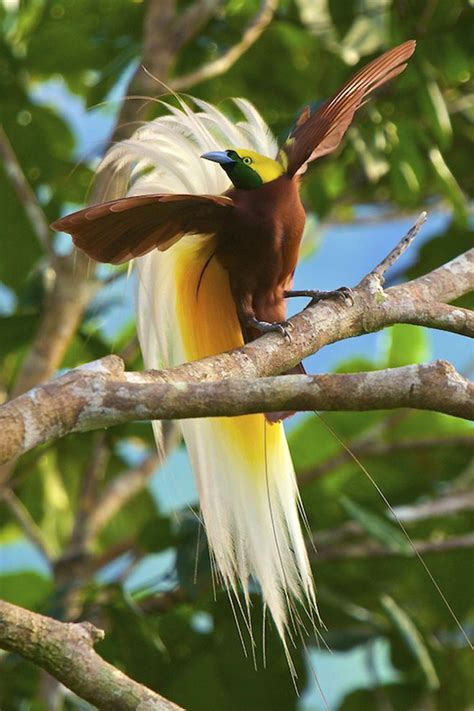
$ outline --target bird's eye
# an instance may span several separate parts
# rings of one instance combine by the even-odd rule
[[[243,163],[247,165],[249,165],[253,162],[251,158],[248,156],[246,156],[242,158]]]

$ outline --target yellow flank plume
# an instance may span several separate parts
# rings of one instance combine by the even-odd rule
[[[301,606],[311,615],[316,609],[314,586],[298,514],[300,504],[294,471],[282,424],[269,425],[262,414],[228,418],[203,418],[179,420],[197,484],[202,517],[206,530],[213,567],[218,578],[232,594],[239,597],[239,607],[245,614],[247,627],[250,632],[250,580],[259,581],[263,599],[286,649],[291,627],[299,627]],[[187,235],[165,252],[153,251],[137,260],[138,280],[138,332],[146,366],[150,368],[170,367],[242,346],[243,338],[227,275],[214,256],[215,238],[204,235]],[[276,179],[283,171],[282,165],[265,156],[277,154],[276,143],[255,109],[242,98],[234,101],[244,115],[245,122],[234,126],[215,108],[201,101],[199,113],[193,113],[185,104],[138,130],[133,139],[112,149],[107,161],[115,161],[124,170],[138,161],[148,161],[151,171],[139,171],[133,187],[134,194],[169,193],[223,194],[229,187],[226,173],[204,165],[200,157],[203,151],[222,150],[249,142],[251,147],[237,152],[267,182]],[[219,140],[208,130],[211,125],[218,128]],[[155,432],[160,443],[159,425],[155,423]],[[246,605],[241,605],[240,592]]]
[[[215,239],[198,240],[193,244],[179,244],[174,246],[177,302],[177,315],[186,361],[193,361],[242,346],[244,342],[229,283],[228,274],[213,255],[215,248]],[[264,437],[265,420],[263,415],[256,414],[229,418],[215,418],[214,422],[231,450],[230,455],[243,460],[243,470],[258,478],[265,475],[265,447],[271,457],[281,446],[280,442],[284,437],[282,425],[278,424],[266,427],[266,443]]]

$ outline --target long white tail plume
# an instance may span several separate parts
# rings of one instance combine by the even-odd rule
[[[294,602],[301,602],[308,612],[316,609],[313,581],[298,516],[299,497],[292,463],[282,424],[268,425],[261,414],[240,417],[182,421],[181,426],[197,482],[203,516],[211,552],[223,583],[237,595],[240,585],[248,605],[250,576],[259,581],[265,603],[283,640],[291,623],[298,619]],[[166,252],[155,251],[137,260],[138,280],[138,332],[146,366],[150,368],[168,367],[240,346],[243,340],[226,272],[212,256],[215,238],[203,235],[185,237]],[[177,108],[169,105],[169,114],[142,126],[132,138],[113,147],[105,157],[102,167],[114,167],[118,175],[130,174],[129,194],[185,192],[221,195],[230,185],[222,170],[199,157],[203,152],[244,145],[265,155],[274,156],[277,151],[275,140],[254,107],[242,98],[234,102],[243,115],[243,121],[234,124],[214,107],[196,99],[197,113],[184,104]],[[209,261],[202,280],[203,266]],[[159,426],[154,427],[159,440]]]

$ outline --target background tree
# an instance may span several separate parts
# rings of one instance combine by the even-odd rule
[[[472,188],[470,151],[474,116],[470,38],[473,11],[464,0],[346,2],[311,0],[294,2],[130,0],[11,0],[0,7],[2,28],[0,56],[0,214],[4,215],[0,277],[0,384],[3,399],[14,397],[64,369],[118,352],[132,371],[141,368],[124,272],[91,266],[48,230],[49,221],[86,201],[96,158],[104,152],[106,127],[113,141],[128,136],[136,124],[162,111],[160,103],[121,99],[123,95],[157,96],[164,90],[151,74],[173,88],[213,102],[241,94],[255,103],[278,136],[284,137],[300,109],[317,96],[323,99],[346,80],[355,64],[411,36],[419,41],[410,69],[366,107],[338,155],[320,163],[305,182],[304,202],[314,213],[305,243],[306,275],[314,273],[339,224],[356,234],[371,230],[374,237],[389,232],[391,222],[428,208],[434,224],[414,258],[395,269],[397,282],[418,277],[472,247],[467,196]],[[297,700],[276,635],[267,634],[267,669],[256,672],[243,654],[225,593],[213,598],[207,554],[196,516],[185,507],[176,517],[156,491],[162,478],[149,424],[136,422],[69,436],[39,447],[1,469],[0,593],[4,599],[61,620],[90,620],[108,633],[96,647],[101,656],[141,683],[188,709],[318,709],[323,703],[314,693]],[[474,699],[470,651],[376,492],[319,418],[306,414],[291,427],[290,442],[316,547],[316,577],[328,645],[335,651],[353,650],[354,679],[348,680],[343,656],[335,655],[340,670],[331,678],[324,652],[312,655],[331,704],[339,709],[467,709]],[[374,476],[426,556],[427,563],[465,627],[472,623],[472,513],[474,506],[471,429],[464,420],[432,412],[398,410],[394,412],[332,413],[324,417]],[[3,710],[85,708],[84,703],[22,657],[5,653],[0,659],[0,703]],[[335,368],[340,372],[370,371],[430,360],[430,337],[420,327],[396,325],[384,336],[383,347],[362,358],[363,344],[339,351]],[[461,335],[442,342],[466,376],[473,365]],[[176,479],[186,467],[172,423],[166,429]],[[314,688],[299,646],[294,653],[302,687]],[[342,257],[332,248],[332,287],[341,284]],[[256,603],[255,636],[259,640],[261,621]],[[472,295],[455,303],[472,309]],[[321,360],[315,359],[310,370],[321,370]],[[104,108],[83,112],[106,101]]]

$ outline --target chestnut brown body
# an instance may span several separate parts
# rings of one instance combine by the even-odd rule
[[[290,289],[298,258],[305,221],[305,212],[299,196],[299,178],[285,175],[252,191],[235,188],[228,193],[234,204],[233,215],[223,226],[218,236],[217,258],[229,274],[231,289],[243,327],[253,316],[261,321],[276,322],[285,320],[286,310],[284,291]]]

